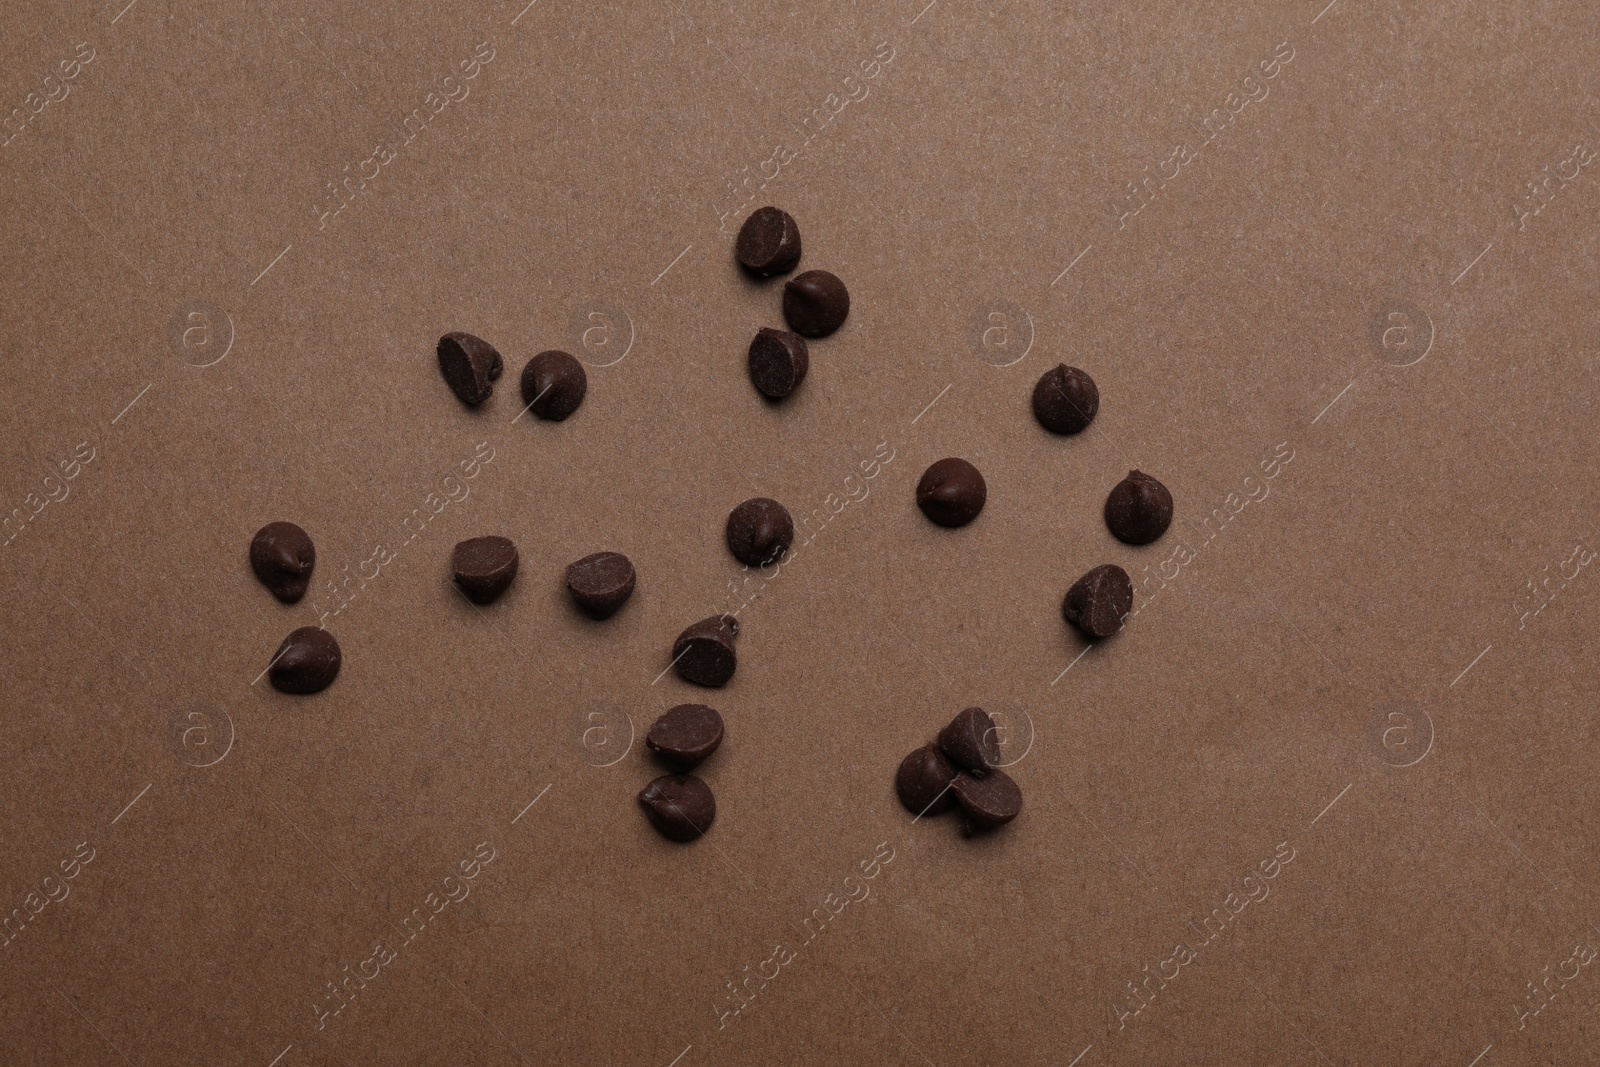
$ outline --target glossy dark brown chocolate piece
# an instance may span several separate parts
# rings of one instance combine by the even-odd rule
[[[1105,502],[1104,517],[1108,528],[1115,537],[1127,544],[1142,545],[1155,541],[1165,533],[1173,519],[1174,505],[1170,491],[1158,480],[1138,470],[1134,470],[1113,488]]]
[[[491,535],[469,539],[456,544],[452,554],[452,564],[455,583],[472,602],[482,605],[492,603],[509,587],[517,574],[519,558],[515,544],[509,539],[502,536]]]
[[[472,406],[480,405],[492,395],[493,382],[501,376],[503,369],[503,359],[493,345],[474,335],[461,331],[453,331],[442,336],[438,342],[437,353],[441,373],[445,381],[462,402]]]
[[[756,210],[742,224],[736,242],[736,257],[743,268],[758,277],[765,278],[790,271],[797,265],[802,253],[801,235],[791,214],[776,207],[766,206]]]
[[[807,337],[822,337],[831,334],[840,328],[848,316],[850,305],[849,293],[843,282],[829,271],[814,270],[800,274],[786,283],[784,288],[783,307],[785,319],[794,331]]]
[[[1038,381],[1032,395],[1032,408],[1038,422],[1047,429],[1058,434],[1077,434],[1090,425],[1098,410],[1099,396],[1096,384],[1086,372],[1064,364],[1060,364],[1044,373]]]
[[[956,803],[950,786],[959,771],[935,744],[928,744],[908,754],[898,768],[895,779],[896,793],[903,806],[915,815],[938,815],[951,809]]]
[[[683,680],[707,687],[725,686],[735,672],[738,662],[733,642],[739,631],[738,621],[731,615],[709,617],[688,627],[675,639],[672,650],[675,669]]]
[[[1115,564],[1104,564],[1091,569],[1076,581],[1065,596],[1062,609],[1065,620],[1079,629],[1087,638],[1103,638],[1118,632],[1132,609],[1133,587],[1127,572]]]
[[[981,778],[965,772],[958,775],[952,786],[952,790],[964,813],[963,831],[967,836],[999,827],[1015,819],[1022,809],[1022,796],[1020,788],[1013,779],[1002,770],[994,769]]]
[[[761,566],[775,562],[783,556],[792,544],[794,536],[794,525],[790,514],[782,504],[768,498],[752,498],[738,505],[729,515],[725,529],[726,542],[734,557],[750,566]]]
[[[931,521],[946,527],[961,527],[971,522],[983,510],[987,495],[986,483],[977,468],[967,460],[954,457],[938,460],[926,470],[919,481],[916,492],[918,506]]]
[[[598,619],[610,618],[628,600],[635,588],[636,572],[630,560],[621,553],[604,551],[591,554],[569,565],[566,572],[566,586],[573,599],[585,612]]]
[[[980,778],[999,765],[1001,755],[998,742],[998,732],[992,717],[980,707],[971,707],[960,712],[938,735],[938,748],[957,766]]]
[[[580,361],[566,351],[548,350],[534,356],[525,367],[521,379],[521,390],[523,402],[536,417],[550,421],[562,421],[578,409],[586,396],[587,375]]]
[[[337,677],[342,664],[342,653],[338,643],[331,633],[318,627],[306,626],[292,631],[281,644],[268,669],[270,683],[281,692],[301,695],[316,693],[328,687]]]
[[[713,824],[716,813],[716,803],[712,791],[702,779],[691,774],[669,774],[653,779],[638,795],[638,800],[651,824],[663,837],[676,842],[688,842],[703,836]]]
[[[255,576],[274,596],[284,603],[297,603],[306,593],[315,562],[315,550],[312,540],[302,528],[292,522],[278,521],[267,524],[256,533],[250,545],[249,560]]]
[[[679,771],[688,771],[697,766],[718,749],[724,737],[724,723],[720,713],[706,705],[689,703],[675,706],[656,720],[647,734],[645,745],[668,765]]]
[[[761,328],[751,343],[748,352],[748,366],[750,378],[757,389],[770,399],[779,400],[787,397],[797,389],[806,376],[809,366],[809,353],[805,339],[796,333],[767,328]]]

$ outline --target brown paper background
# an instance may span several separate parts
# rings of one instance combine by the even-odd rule
[[[0,457],[7,528],[0,832],[0,1060],[22,1064],[550,1063],[1571,1064],[1594,1062],[1596,905],[1595,676],[1595,477],[1597,181],[1574,147],[1600,148],[1591,4],[1284,0],[1255,4],[831,3],[254,5],[117,0],[17,8],[0,43],[9,140],[0,152],[7,367]],[[789,404],[762,404],[742,372],[748,336],[779,319],[777,290],[734,269],[730,235],[749,209],[772,201],[800,220],[806,258],[849,282],[853,311]],[[968,842],[949,818],[912,823],[890,788],[897,761],[967,703],[1004,712],[1027,809],[1005,832]],[[720,542],[727,510],[758,493],[815,516],[812,538],[745,609],[736,680],[710,697],[661,672],[678,629],[723,607],[742,574]],[[703,771],[721,805],[712,834],[688,848],[655,837],[632,799],[653,773],[641,735],[668,705],[703,697],[725,712],[729,739]],[[325,580],[358,575],[378,544],[395,555],[328,623],[346,654],[336,685],[303,699],[254,683],[284,633],[333,608]],[[1129,629],[1080,658],[1058,603],[1079,572],[1109,560],[1146,582]],[[345,210],[319,227],[318,206],[481,42],[494,57]],[[300,606],[277,605],[244,565],[252,531],[285,517],[316,538],[317,582]],[[1173,531],[1146,549],[1116,544],[1099,518],[1105,492],[1132,466],[1164,479],[1178,500]],[[553,346],[591,361],[588,402],[565,424],[513,419],[525,359]],[[911,503],[920,470],[942,455],[968,456],[988,477],[989,506],[967,529],[935,529]],[[494,531],[519,542],[523,573],[504,600],[480,612],[449,587],[449,546]],[[439,380],[432,345],[449,328],[479,332],[507,355],[507,376],[481,411],[464,410]],[[561,567],[603,547],[636,561],[639,591],[614,621],[589,623],[563,600]],[[1294,58],[1140,213],[1119,223],[1128,183],[1157,172],[1278,48]],[[1103,408],[1080,438],[1051,438],[1027,413],[1037,375],[1063,359],[1095,375]],[[1132,992],[1229,893],[1263,892],[1136,1014]],[[396,957],[319,1030],[327,989],[383,940]],[[794,955],[736,1016],[729,990],[783,945]],[[407,942],[398,924],[446,885],[470,889]],[[93,51],[63,97],[27,117],[81,42]],[[853,884],[858,896],[807,945],[803,920]],[[433,494],[452,501],[411,541],[401,522]],[[495,859],[469,882],[444,882],[482,843]],[[806,142],[804,116],[862,92]],[[1295,857],[1269,881],[1244,881],[1281,846]],[[759,192],[751,185],[780,145],[795,155]],[[1196,552],[1168,583],[1155,576],[1182,543]],[[893,861],[854,884],[878,845]],[[1557,191],[1532,215],[1528,182]],[[462,477],[480,441],[493,460]]]

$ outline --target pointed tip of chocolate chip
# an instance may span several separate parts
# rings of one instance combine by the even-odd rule
[[[1088,571],[1074,583],[1065,596],[1062,609],[1064,618],[1087,637],[1097,639],[1110,636],[1118,632],[1131,612],[1134,594],[1131,580],[1125,570],[1115,564],[1103,564]]]

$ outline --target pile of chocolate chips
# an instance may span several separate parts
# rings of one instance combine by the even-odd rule
[[[941,814],[959,805],[964,815],[962,831],[967,836],[996,828],[1014,820],[1022,809],[1022,793],[1017,783],[999,767],[1001,757],[995,722],[981,707],[963,709],[939,734],[936,742],[914,750],[902,762],[896,774],[895,785],[900,802],[917,817]]]
[[[764,396],[776,402],[788,397],[800,386],[809,369],[809,349],[806,339],[826,337],[841,328],[851,308],[848,289],[836,275],[824,270],[810,270],[785,283],[781,308],[790,331],[762,327],[748,348],[748,368],[751,381]],[[737,260],[750,276],[763,280],[793,271],[801,259],[802,243],[797,224],[789,213],[771,205],[755,210],[742,225],[735,244]]]
[[[252,539],[249,549],[250,566],[257,578],[277,599],[286,604],[297,603],[307,591],[315,562],[314,544],[305,530],[292,522],[276,521],[263,526]],[[319,627],[305,625],[287,635],[270,661],[266,672],[272,685],[281,692],[296,694],[313,694],[326,688],[337,678],[342,662],[341,648],[331,633]]]
[[[663,837],[676,842],[689,842],[701,837],[709,830],[716,816],[716,801],[709,786],[701,777],[689,773],[717,750],[724,738],[724,724],[720,713],[706,705],[693,703],[675,706],[656,720],[647,734],[645,745],[671,772],[655,778],[642,789],[637,799],[650,823]]]

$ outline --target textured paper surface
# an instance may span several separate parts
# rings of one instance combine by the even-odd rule
[[[1597,14],[1588,4],[1286,0],[1237,5],[865,2],[857,4],[197,4],[118,0],[16,8],[0,41],[6,338],[0,845],[0,1059],[20,1064],[843,1063],[1577,1064],[1591,1061],[1596,1024],[1595,525]],[[779,319],[779,290],[736,271],[731,238],[747,211],[770,202],[795,214],[810,267],[845,278],[854,306],[788,404],[764,404],[743,373],[748,338]],[[952,817],[911,822],[890,787],[898,761],[969,703],[997,711],[1026,810],[1001,834],[963,841]],[[703,770],[721,805],[712,834],[685,848],[652,834],[633,799],[654,773],[642,734],[669,705],[699,698],[723,710],[728,740]],[[774,577],[742,571],[721,543],[727,511],[751,495],[777,497],[802,521],[802,546]],[[1139,608],[1123,634],[1085,652],[1058,614],[1070,582],[1103,561],[1134,574]],[[711,695],[663,674],[672,637],[691,620],[737,608],[744,628],[734,683]],[[344,646],[344,672],[323,695],[291,699],[258,678],[285,632],[322,620]],[[248,573],[249,536],[277,518],[303,524],[319,552],[307,599],[282,607]],[[517,417],[520,368],[540,349],[567,348],[589,363],[588,402],[564,424]],[[1116,544],[1099,517],[1106,491],[1135,466],[1172,488],[1178,518],[1151,547]],[[963,530],[934,528],[912,503],[920,471],[948,454],[972,459],[989,480],[988,508]],[[449,547],[487,532],[516,539],[523,569],[507,597],[478,611],[448,584]],[[564,564],[603,548],[635,560],[639,591],[611,622],[582,619],[560,589]],[[466,411],[439,380],[432,347],[451,328],[490,338],[509,364],[490,403]],[[1051,438],[1028,413],[1033,381],[1060,360],[1093,374],[1103,405],[1083,436]]]

